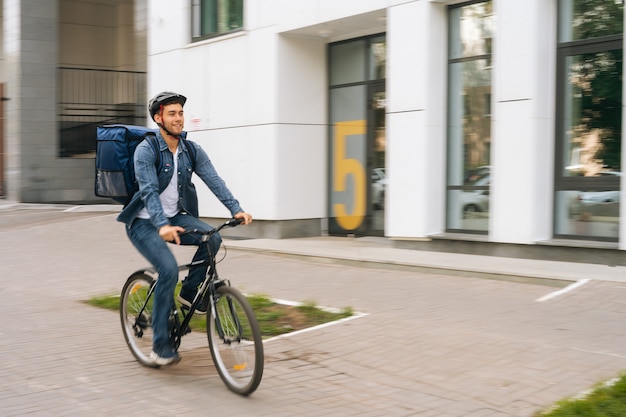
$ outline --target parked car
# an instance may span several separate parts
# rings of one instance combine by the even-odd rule
[[[468,170],[465,172],[464,183],[466,185],[474,185],[474,183],[484,177],[489,175],[491,170],[491,166],[487,165],[479,166],[479,167]]]
[[[595,191],[591,192],[583,192],[579,195],[579,199],[582,204],[588,204],[611,203],[615,203],[620,201],[620,191]]]
[[[463,191],[461,194],[461,205],[463,212],[463,217],[466,218],[477,212],[489,212],[489,189],[485,190],[477,190]],[[490,175],[485,175],[473,183],[472,186],[488,186],[490,182]]]
[[[590,220],[592,216],[615,217],[619,217],[620,205],[620,191],[614,191],[595,191],[581,192],[578,197],[580,219]]]
[[[605,191],[586,191],[580,192],[577,198],[579,205],[579,210],[582,218],[589,218],[589,216],[619,217],[620,203],[620,190],[607,190]],[[607,177],[608,176],[617,176],[621,177],[622,173],[614,171],[600,171],[595,176]]]
[[[385,193],[385,189],[387,182],[384,168],[373,168],[371,172],[371,196],[372,204],[374,209],[379,210],[384,208]]]

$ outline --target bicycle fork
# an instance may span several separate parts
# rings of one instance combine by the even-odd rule
[[[216,308],[220,296],[214,292],[214,300],[212,300],[211,305],[212,316],[215,321],[215,326],[220,339],[226,344],[229,345],[234,341],[241,342],[242,338],[242,327],[238,317],[238,315],[231,297],[226,294],[226,301],[228,306],[229,316],[216,313]],[[236,338],[227,337],[223,325],[232,326],[236,329]],[[228,323],[223,323],[224,320]]]

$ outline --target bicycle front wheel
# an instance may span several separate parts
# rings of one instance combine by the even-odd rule
[[[261,381],[264,364],[263,344],[260,329],[253,311],[247,299],[237,290],[228,286],[222,286],[217,289],[214,301],[211,306],[211,315],[207,319],[207,332],[210,350],[214,363],[221,378],[227,387],[234,392],[243,395],[248,395],[256,390]]]
[[[150,290],[155,283],[154,279],[148,275],[142,272],[137,272],[128,278],[122,290],[120,301],[120,317],[124,336],[128,346],[135,358],[143,365],[148,366],[155,367],[154,362],[150,360],[150,354],[152,350],[153,333],[151,324],[153,309],[153,304]]]

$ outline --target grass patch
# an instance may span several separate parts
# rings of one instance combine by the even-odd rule
[[[354,314],[353,309],[348,307],[337,311],[330,311],[317,307],[313,301],[307,301],[298,306],[280,304],[263,295],[246,296],[254,311],[260,326],[263,337],[272,337],[349,317]],[[97,307],[119,311],[120,295],[109,295],[107,296],[97,296],[87,300],[87,304]],[[206,332],[206,316],[194,314],[190,323],[191,330]]]
[[[120,299],[119,295],[109,295],[107,296],[99,296],[93,297],[87,301],[87,304],[97,307],[113,310],[119,310],[119,303]]]
[[[275,336],[307,328],[348,317],[353,316],[353,310],[350,308],[345,308],[339,311],[328,311],[318,307],[312,302],[306,302],[299,306],[294,306],[279,304],[263,296],[247,297],[251,304],[261,328],[261,331],[264,336]]]
[[[593,388],[590,392],[580,396],[580,398],[569,399],[560,401],[557,404],[546,411],[537,413],[535,417],[621,417],[626,416],[626,374],[622,374],[621,376],[606,383],[599,384]]]

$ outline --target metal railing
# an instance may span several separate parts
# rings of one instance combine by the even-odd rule
[[[141,125],[146,123],[146,72],[105,70],[59,67],[59,115],[60,143],[59,156],[64,157],[89,157],[94,155],[96,148],[96,129],[98,125],[118,123]]]

